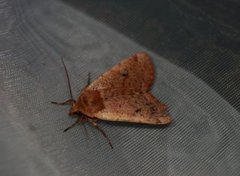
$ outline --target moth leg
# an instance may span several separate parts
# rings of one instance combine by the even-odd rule
[[[52,104],[61,105],[71,105],[76,102],[74,101],[76,100],[70,99],[68,100],[67,100],[63,102],[55,102],[51,101]]]
[[[88,134],[87,129],[84,123],[82,124],[83,126],[85,135],[88,137]]]
[[[85,118],[82,118],[82,117],[78,117],[78,119],[73,124],[66,128],[64,131],[65,132],[77,125],[76,125],[85,122],[86,120]],[[85,127],[85,126],[84,126]],[[86,128],[85,129],[86,129]],[[87,132],[86,132],[87,133]]]
[[[113,146],[110,140],[106,134],[98,125],[95,121],[89,120],[88,121],[99,131],[100,131],[101,134],[105,137],[109,144],[112,149],[113,149]]]

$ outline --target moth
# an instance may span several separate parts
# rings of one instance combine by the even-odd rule
[[[73,99],[70,81],[67,69],[63,59],[61,59],[63,65],[66,73],[70,95],[70,99],[62,103],[52,102],[54,104],[61,105],[65,105],[67,104],[71,106],[68,115],[77,117],[76,122],[63,131],[68,130],[74,126],[88,121],[92,126],[96,127],[107,140],[112,149],[113,146],[110,140],[104,131],[98,126],[97,121],[99,120],[124,122],[157,125],[165,125],[171,123],[171,118],[167,111],[167,106],[163,103],[159,101],[149,92],[154,80],[154,68],[149,56],[149,55],[143,52],[139,52],[123,60],[119,63],[90,83],[90,74],[89,76],[88,83],[81,91],[79,96],[76,101]]]

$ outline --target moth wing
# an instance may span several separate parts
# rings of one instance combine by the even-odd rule
[[[130,94],[134,92],[145,92],[149,90],[153,82],[154,76],[154,72],[153,65],[149,57],[146,53],[140,52],[128,58],[123,60],[119,63],[103,74],[89,85],[89,86],[85,88],[88,90],[106,90],[110,91],[114,95],[108,95],[111,96],[115,96],[119,94],[119,89],[123,90],[122,94]]]
[[[161,125],[170,124],[171,120],[170,116],[167,114],[166,109],[166,105],[160,102],[153,96],[149,93],[145,93],[143,94],[125,95],[108,98],[104,100],[104,106],[105,108],[100,111],[97,112],[93,115],[97,118],[102,120],[113,121],[129,122],[146,124]]]

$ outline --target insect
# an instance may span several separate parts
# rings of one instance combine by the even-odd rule
[[[98,120],[137,123],[155,125],[165,125],[171,123],[171,118],[168,114],[166,105],[157,100],[149,91],[154,79],[154,68],[149,56],[143,52],[139,52],[123,60],[115,66],[103,74],[91,83],[90,82],[90,73],[88,76],[88,83],[81,91],[77,100],[73,99],[70,81],[66,66],[62,58],[61,59],[63,65],[66,73],[70,95],[70,99],[62,103],[52,102],[53,104],[62,105],[70,104],[69,116],[77,116],[77,121],[63,131],[66,131],[78,124],[88,122],[98,130],[100,131],[102,135],[106,138],[112,149],[113,146],[110,140],[104,131],[98,126],[97,122]]]

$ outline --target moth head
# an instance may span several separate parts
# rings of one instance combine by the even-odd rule
[[[76,105],[76,101],[73,101],[70,109],[68,114],[70,115],[68,116],[74,116],[72,115],[78,114],[77,106]]]

